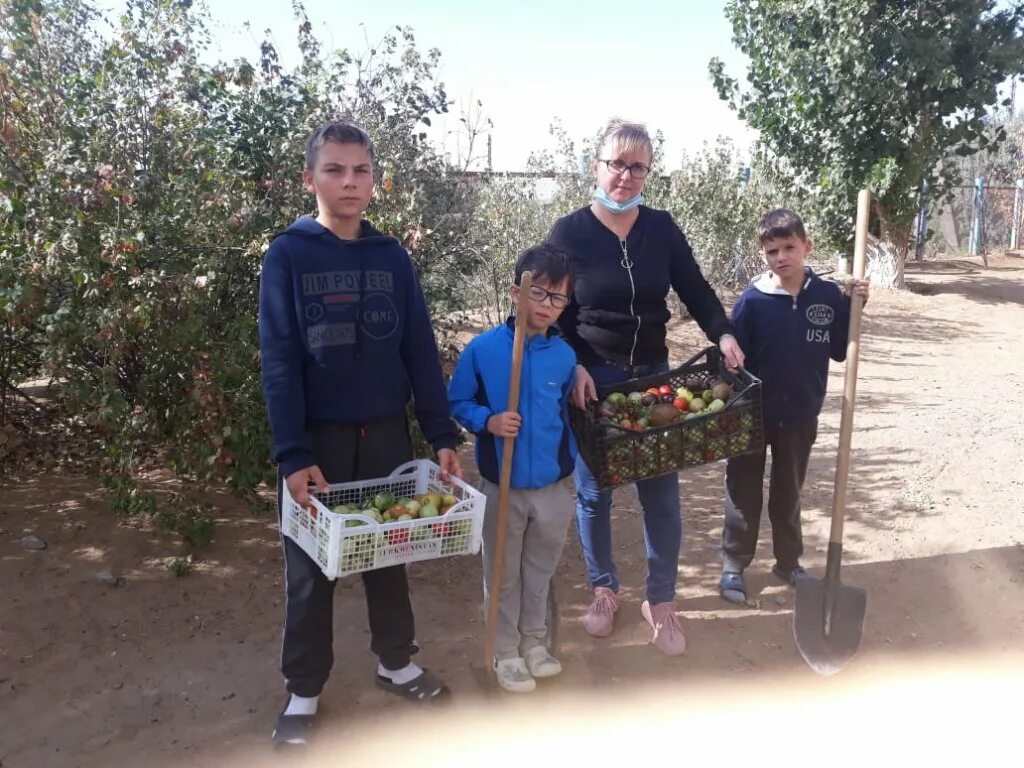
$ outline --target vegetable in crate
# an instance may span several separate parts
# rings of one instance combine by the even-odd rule
[[[396,500],[393,494],[389,492],[384,492],[376,495],[373,501],[373,506],[383,513],[388,510],[396,504]]]

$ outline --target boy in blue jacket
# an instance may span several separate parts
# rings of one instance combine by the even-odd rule
[[[837,284],[820,279],[804,263],[813,246],[797,213],[781,208],[766,213],[759,222],[758,239],[769,271],[754,280],[737,301],[731,314],[738,342],[746,354],[746,368],[762,380],[765,447],[761,452],[729,459],[726,468],[725,520],[723,534],[723,570],[719,587],[723,599],[742,604],[748,598],[742,572],[752,562],[759,534],[767,446],[771,447],[772,461],[768,507],[775,560],[772,573],[791,586],[807,575],[799,560],[803,552],[800,512],[800,496],[826,390],[829,360],[845,361],[851,300]],[[867,299],[868,281],[852,281],[852,290]]]
[[[553,327],[572,294],[570,256],[547,243],[525,251],[516,263],[512,296],[516,301],[523,272],[529,270],[534,278],[525,309],[526,338],[521,375],[521,395],[518,412],[507,411],[514,335],[514,318],[472,340],[463,351],[447,391],[456,420],[476,436],[476,458],[481,476],[480,490],[487,496],[484,527],[485,608],[492,596],[487,584],[496,536],[500,471],[504,438],[516,437],[500,596],[495,665],[498,682],[507,692],[533,692],[536,678],[552,677],[562,672],[561,663],[545,648],[548,589],[563,549],[575,502],[564,481],[574,472],[576,447],[567,416],[576,367],[576,355]]]
[[[398,241],[377,231],[361,216],[371,201],[374,179],[372,139],[355,124],[335,120],[319,128],[307,139],[304,183],[317,200],[318,216],[301,216],[269,246],[260,280],[259,327],[263,388],[273,435],[280,505],[282,483],[299,505],[308,506],[310,485],[322,491],[329,484],[385,476],[413,457],[405,411],[410,395],[414,396],[417,420],[436,452],[443,476],[461,474],[455,448],[458,428],[452,422],[430,318],[412,261]],[[315,721],[319,696],[333,666],[333,593],[335,585],[293,540],[282,535],[285,560],[286,602],[281,666],[290,696],[272,736],[279,743],[304,744]],[[373,652],[378,656],[377,685],[417,703],[437,701],[449,691],[439,679],[410,661],[418,649],[406,571],[401,565],[363,573]]]

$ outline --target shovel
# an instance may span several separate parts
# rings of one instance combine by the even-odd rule
[[[499,500],[490,577],[488,581],[490,597],[485,627],[485,636],[481,667],[471,668],[474,675],[485,690],[494,692],[497,683],[494,673],[493,661],[495,652],[498,618],[499,599],[505,550],[511,474],[515,443],[515,438],[504,438],[499,487]],[[524,270],[521,278],[516,311],[516,318],[507,410],[514,412],[518,410],[520,390],[522,361],[526,334],[526,316],[525,309],[532,283],[532,273]],[[552,603],[549,597],[549,611]]]
[[[858,295],[852,295],[843,397],[830,536],[827,554],[826,574],[824,580],[807,578],[797,582],[794,618],[794,633],[797,646],[808,665],[821,675],[834,675],[854,657],[861,643],[866,605],[866,593],[863,589],[842,584],[840,577],[843,531],[856,387],[861,321],[863,300]],[[853,278],[862,279],[864,275],[871,194],[867,189],[859,193],[853,268]]]

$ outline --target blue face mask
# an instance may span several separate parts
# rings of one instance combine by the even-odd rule
[[[632,198],[622,203],[616,201],[609,197],[601,187],[597,187],[593,194],[594,200],[613,213],[621,213],[637,207],[644,203],[644,198],[642,194],[638,194]]]

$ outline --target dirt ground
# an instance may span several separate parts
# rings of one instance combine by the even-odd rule
[[[1024,652],[1024,388],[1024,258],[1011,254],[982,265],[975,260],[911,263],[906,294],[875,293],[866,311],[851,473],[844,581],[869,590],[863,647],[853,665],[836,678],[819,679],[804,664],[792,639],[793,594],[771,579],[767,521],[749,582],[759,605],[734,608],[717,597],[722,464],[681,474],[686,541],[681,556],[680,605],[690,644],[685,658],[664,659],[648,646],[648,632],[640,615],[644,565],[641,523],[634,491],[617,492],[614,547],[624,586],[618,629],[607,641],[588,638],[579,624],[589,598],[579,547],[572,533],[556,580],[562,608],[564,676],[539,693],[575,691],[591,697],[628,695],[649,683],[681,689],[707,684],[758,686],[789,678],[813,689],[925,660],[952,669],[971,659]],[[210,496],[216,507],[216,538],[190,576],[175,579],[165,564],[185,546],[173,534],[141,530],[111,517],[96,478],[46,472],[0,486],[0,767],[223,765],[231,755],[269,753],[269,731],[285,697],[277,670],[282,612],[282,568],[275,521],[227,496]],[[481,647],[480,572],[477,558],[458,558],[411,567],[422,663],[441,673],[464,702],[479,696],[469,669]],[[374,689],[360,581],[340,580],[335,601],[336,669],[321,701],[329,734],[343,738],[367,724],[407,717],[411,706]],[[805,493],[806,566],[821,575],[828,529],[843,366],[835,366]],[[673,325],[673,361],[682,361],[701,345],[692,323]],[[28,551],[19,542],[30,533],[48,542],[45,551]],[[153,489],[181,489],[179,480],[154,477]],[[116,586],[98,582],[97,573],[110,570],[121,579]]]

